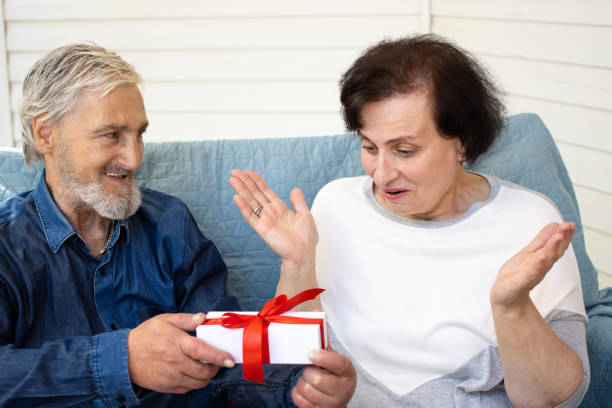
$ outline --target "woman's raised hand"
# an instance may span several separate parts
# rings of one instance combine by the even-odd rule
[[[500,307],[509,312],[520,309],[529,299],[529,293],[545,276],[557,260],[564,254],[572,239],[576,224],[568,222],[564,222],[560,224],[552,223],[543,228],[531,242],[503,265],[491,290],[490,299],[493,307]]]
[[[299,264],[313,257],[318,237],[314,220],[310,212],[300,189],[296,188],[290,193],[290,202],[295,211],[291,210],[268,186],[265,182],[256,172],[249,170],[232,170],[229,182],[236,192],[234,199],[244,218],[273,251],[277,253],[284,262]]]

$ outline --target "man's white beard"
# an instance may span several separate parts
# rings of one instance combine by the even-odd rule
[[[135,213],[140,206],[142,197],[137,185],[136,181],[132,178],[132,193],[126,197],[122,197],[105,193],[103,186],[99,183],[91,183],[81,184],[73,180],[67,184],[81,201],[89,207],[94,209],[97,213],[106,218],[115,220],[119,220],[127,218]],[[128,190],[127,186],[123,189]]]
[[[132,178],[132,185],[122,187],[125,197],[118,196],[107,193],[100,182],[80,182],[73,171],[69,160],[63,160],[64,167],[58,165],[58,172],[64,183],[71,189],[74,196],[69,199],[72,201],[73,208],[90,208],[94,210],[101,216],[109,219],[118,220],[127,218],[135,213],[138,209],[141,203],[142,196],[140,192],[136,181],[131,174],[127,176]],[[127,195],[131,187],[132,192]]]

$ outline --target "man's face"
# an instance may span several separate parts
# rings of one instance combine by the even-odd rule
[[[57,127],[51,166],[47,163],[47,173],[54,172],[56,177],[48,177],[47,181],[57,185],[49,185],[59,206],[65,205],[78,211],[93,209],[102,216],[111,219],[123,219],[134,213],[139,207],[141,198],[134,174],[140,167],[144,148],[142,136],[148,124],[141,94],[136,85],[120,85],[102,99],[98,94],[87,91],[82,92],[73,111],[68,114]]]

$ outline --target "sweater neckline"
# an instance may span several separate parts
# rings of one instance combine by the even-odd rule
[[[384,217],[394,222],[415,227],[424,228],[441,228],[451,226],[459,223],[465,220],[496,198],[499,193],[500,187],[500,183],[499,179],[493,176],[481,173],[471,172],[482,177],[488,182],[490,189],[490,193],[487,200],[473,203],[467,211],[457,217],[446,220],[418,220],[405,217],[395,214],[380,204],[375,198],[373,190],[373,178],[366,176],[363,186],[363,192],[368,203],[372,209]]]

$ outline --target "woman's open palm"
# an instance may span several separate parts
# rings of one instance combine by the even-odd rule
[[[318,239],[317,230],[313,219],[300,189],[296,188],[290,193],[290,203],[296,211],[293,211],[276,195],[256,172],[249,170],[232,170],[229,182],[236,192],[234,200],[244,218],[273,251],[277,253],[283,261],[300,263],[304,258],[313,255]],[[261,205],[261,210],[257,210]]]
[[[554,264],[564,253],[570,244],[575,228],[575,223],[564,222],[560,224],[552,223],[545,226],[531,242],[503,265],[491,290],[491,303],[508,308],[522,304],[528,299],[529,293],[545,276]]]

